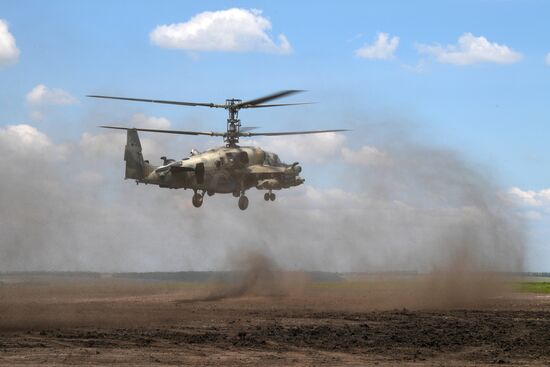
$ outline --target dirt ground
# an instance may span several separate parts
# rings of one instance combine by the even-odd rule
[[[505,287],[494,293],[488,291],[485,297],[460,297],[460,291],[441,288],[432,278],[390,276],[357,278],[339,282],[312,282],[302,277],[288,277],[283,291],[264,292],[260,289],[232,294],[234,285],[208,282],[153,281],[77,276],[12,275],[0,278],[0,365],[212,365],[223,366],[246,365],[278,366],[297,365],[357,365],[453,366],[506,364],[550,366],[550,296],[515,292]]]

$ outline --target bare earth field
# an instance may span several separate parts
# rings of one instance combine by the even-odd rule
[[[404,365],[408,366],[471,365],[550,365],[550,294],[517,293],[511,284],[492,285],[481,294],[464,293],[464,285],[459,289],[425,276],[381,276],[353,277],[343,281],[311,281],[297,274],[286,274],[283,281],[267,286],[256,284],[245,289],[232,283],[141,280],[85,276],[11,275],[0,277],[0,365],[215,365],[219,366],[248,365],[284,366],[289,365]]]

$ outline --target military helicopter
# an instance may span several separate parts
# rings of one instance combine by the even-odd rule
[[[234,197],[238,197],[238,206],[242,211],[247,209],[249,201],[245,194],[246,190],[253,188],[267,191],[264,195],[265,201],[274,201],[276,197],[272,190],[279,190],[301,185],[305,180],[299,176],[302,169],[298,162],[288,164],[281,162],[277,154],[265,151],[258,147],[238,146],[240,137],[300,135],[348,131],[344,129],[282,132],[249,132],[257,127],[242,127],[238,114],[240,109],[274,107],[311,104],[302,103],[264,104],[270,101],[301,92],[301,90],[286,90],[255,99],[244,101],[240,99],[226,99],[225,104],[203,103],[92,95],[86,97],[189,106],[200,106],[212,108],[222,108],[228,110],[227,127],[226,132],[209,132],[151,129],[114,126],[99,126],[103,128],[125,130],[127,135],[124,157],[126,163],[125,179],[133,179],[136,183],[153,184],[162,188],[179,189],[193,189],[192,205],[197,208],[202,206],[205,194],[211,196],[217,193],[232,193]],[[215,136],[223,137],[225,146],[201,152],[192,149],[190,156],[179,160],[162,157],[163,165],[155,166],[144,160],[138,131],[158,133]]]

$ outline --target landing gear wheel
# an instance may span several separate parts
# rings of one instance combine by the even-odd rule
[[[269,193],[265,193],[264,195],[264,199],[265,201],[269,201],[270,199],[270,195]]]
[[[197,193],[195,193],[192,198],[192,200],[193,206],[197,208],[201,207],[201,206],[203,202],[203,196]]]
[[[275,201],[276,197],[275,193],[271,193],[269,194],[269,198],[271,201]]]
[[[239,191],[235,191],[231,194],[235,197],[239,197],[240,196],[240,192]]]
[[[216,193],[213,191],[207,191],[207,195],[210,196],[212,196]]]
[[[240,196],[238,203],[239,208],[242,210],[246,210],[248,206],[248,198],[246,196],[242,195],[243,196]]]

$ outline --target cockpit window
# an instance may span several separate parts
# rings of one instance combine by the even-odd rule
[[[277,154],[266,152],[265,156],[264,165],[277,166],[281,165],[281,162]]]

